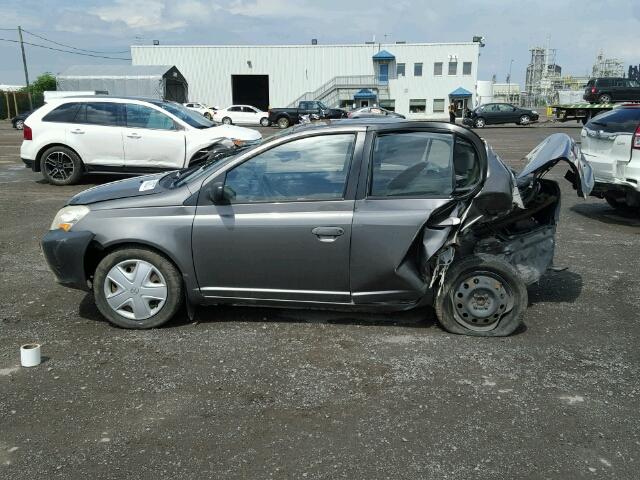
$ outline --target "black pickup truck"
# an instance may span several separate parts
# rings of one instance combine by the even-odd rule
[[[270,124],[275,124],[280,128],[284,129],[291,125],[299,123],[301,115],[310,115],[317,116],[318,119],[334,119],[347,117],[347,111],[340,109],[333,109],[328,107],[319,101],[301,101],[297,108],[279,108],[269,109],[268,114],[268,119]]]

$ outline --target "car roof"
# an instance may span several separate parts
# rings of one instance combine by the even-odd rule
[[[177,102],[150,97],[134,96],[124,96],[102,95],[73,95],[52,99],[46,103],[55,102],[62,102],[70,99],[75,100],[84,100],[88,101],[95,100],[101,101],[120,100],[124,100],[141,101],[158,104],[161,103],[172,103],[181,104]],[[196,102],[186,102],[189,103],[198,103]]]

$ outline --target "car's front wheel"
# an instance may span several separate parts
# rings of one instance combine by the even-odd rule
[[[514,332],[521,324],[523,314],[527,307],[528,298],[526,286],[512,265],[492,255],[478,255],[464,258],[453,264],[448,270],[442,287],[435,303],[436,314],[443,328],[452,333],[479,336],[505,336]]]
[[[615,209],[621,212],[632,212],[634,209],[626,200],[625,196],[620,196],[613,194],[605,194],[604,198],[609,205]]]
[[[212,120],[212,116],[209,112],[205,112],[204,115],[204,117],[208,119],[208,120]]]
[[[222,123],[226,125],[228,125],[232,124],[232,122],[231,118],[227,117],[225,117],[222,119]]]
[[[41,171],[43,176],[48,183],[59,186],[68,185],[77,183],[81,177],[83,172],[83,165],[79,156],[72,150],[63,146],[55,146],[46,150],[41,157]]]
[[[522,115],[519,120],[519,125],[529,125],[531,121],[530,116],[528,115]]]
[[[486,123],[484,118],[480,117],[479,117],[474,120],[474,127],[477,128],[484,128],[484,127]]]
[[[270,123],[267,117],[262,117],[264,118],[260,119],[260,125],[263,127],[267,127],[271,124]]]
[[[144,248],[124,248],[110,253],[99,263],[94,276],[93,290],[97,307],[104,317],[112,323],[123,328],[144,329],[157,327],[169,321],[176,313],[182,304],[183,296],[182,280],[179,271],[172,262],[154,251]]]

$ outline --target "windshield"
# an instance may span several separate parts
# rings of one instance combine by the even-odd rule
[[[321,102],[317,102],[318,106],[323,110],[327,110],[330,108],[326,106],[326,105]]]
[[[167,111],[194,128],[203,129],[213,127],[215,124],[202,115],[179,104],[172,102],[154,102],[155,105]]]

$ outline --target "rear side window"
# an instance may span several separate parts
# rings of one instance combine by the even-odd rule
[[[43,117],[43,121],[50,122],[59,122],[70,123],[74,122],[74,120],[81,104],[79,103],[66,103],[59,106],[47,114]]]
[[[600,87],[607,87],[611,86],[611,80],[609,79],[598,79],[597,81],[597,85]]]
[[[605,112],[595,117],[587,123],[586,128],[592,130],[602,131],[608,133],[626,133],[633,134],[640,123],[640,108],[622,108]]]
[[[376,137],[373,150],[370,195],[376,197],[410,197],[447,196],[452,193],[454,187],[452,166],[453,160],[454,143],[452,135],[426,132],[408,132],[381,135]]]
[[[121,104],[106,102],[89,102],[82,105],[76,116],[75,123],[89,124],[107,126],[122,126]]]
[[[463,138],[456,137],[454,148],[453,159],[455,178],[455,185],[456,189],[467,189],[476,185],[481,179],[481,175],[480,162],[476,151],[472,144]]]

